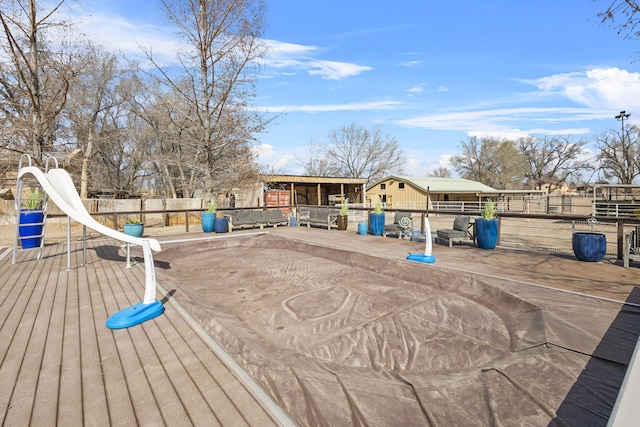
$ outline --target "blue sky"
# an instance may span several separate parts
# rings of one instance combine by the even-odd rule
[[[591,138],[621,125],[613,117],[623,109],[630,113],[629,124],[640,120],[640,86],[639,43],[619,36],[614,28],[601,25],[597,14],[607,8],[611,0],[540,0],[533,2],[502,0],[444,2],[431,0],[400,0],[394,4],[377,0],[267,0],[267,27],[264,37],[271,50],[259,80],[254,107],[282,113],[265,134],[259,136],[260,161],[284,173],[302,173],[297,158],[308,156],[308,144],[327,144],[330,132],[354,122],[366,128],[378,126],[400,143],[407,157],[404,173],[420,177],[440,166],[448,167],[449,156],[460,153],[459,144],[472,136],[507,137],[553,135]],[[168,63],[176,43],[158,1],[95,0],[74,11],[89,36],[109,47],[134,55],[139,53],[138,45],[153,46],[155,52],[165,53]]]

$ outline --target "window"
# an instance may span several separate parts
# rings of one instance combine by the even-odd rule
[[[403,182],[399,182],[398,185],[398,189],[404,189],[405,187],[405,183]]]
[[[382,183],[380,184],[381,186],[381,190],[386,190],[386,183]]]

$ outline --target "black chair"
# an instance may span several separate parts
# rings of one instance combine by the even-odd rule
[[[462,242],[468,240],[474,240],[472,233],[470,231],[471,225],[469,216],[456,216],[454,220],[453,227],[452,229],[437,230],[438,243],[446,243],[451,248],[454,242]]]
[[[398,238],[402,238],[405,236],[411,236],[413,225],[411,213],[396,211],[393,224],[388,224],[384,226],[383,235],[386,237],[388,233],[395,234]]]

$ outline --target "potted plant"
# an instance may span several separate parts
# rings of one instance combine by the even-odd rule
[[[575,232],[575,222],[572,227],[572,248],[575,255],[578,260],[588,262],[599,262],[606,254],[606,236],[602,233],[594,232],[594,227],[598,222],[594,216],[587,219],[587,224],[591,225],[591,232]]]
[[[484,249],[493,249],[496,247],[498,239],[499,223],[496,217],[496,206],[494,202],[487,198],[482,209],[482,218],[476,218],[474,226],[474,231],[477,247]]]
[[[373,211],[369,215],[369,227],[371,234],[378,236],[382,236],[383,234],[385,222],[385,215],[383,210],[381,201],[378,201]]]
[[[144,228],[144,223],[140,221],[132,220],[128,221],[124,224],[124,233],[130,235],[134,237],[141,237],[143,236]]]
[[[209,203],[206,211],[202,212],[202,227],[204,232],[213,232],[215,228],[215,223],[217,206],[213,198]]]
[[[22,249],[36,248],[41,246],[44,224],[44,213],[42,205],[44,194],[38,187],[30,191],[26,200],[26,209],[21,209],[19,217],[19,233]]]
[[[348,226],[348,207],[349,199],[345,198],[344,202],[341,207],[339,214],[337,218],[337,226],[338,230],[347,230]]]
[[[216,212],[216,217],[214,221],[214,229],[216,233],[227,233],[229,229],[228,220],[228,218],[224,216],[222,212]]]

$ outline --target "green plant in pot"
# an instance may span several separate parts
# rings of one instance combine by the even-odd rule
[[[125,223],[124,228],[124,233],[130,235],[134,237],[142,237],[144,232],[144,223],[140,221],[134,220],[130,220]]]
[[[369,227],[371,234],[378,236],[382,236],[383,234],[385,222],[385,216],[382,205],[381,201],[378,201],[373,210],[369,215]]]
[[[215,223],[217,206],[215,200],[212,199],[209,203],[207,209],[202,214],[202,227],[204,232],[213,232],[215,228]]]
[[[474,227],[477,247],[484,249],[494,249],[497,245],[499,233],[499,222],[497,217],[496,219],[496,203],[489,199],[486,199],[483,206],[482,215],[480,218],[476,218]]]
[[[347,230],[348,226],[348,211],[349,205],[348,207],[349,199],[347,198],[346,197],[341,207],[337,220],[337,226],[338,230]]]
[[[19,234],[21,245],[23,249],[36,248],[41,246],[44,227],[44,214],[42,204],[44,198],[44,194],[38,187],[29,192],[25,202],[26,209],[20,209],[19,220]]]

